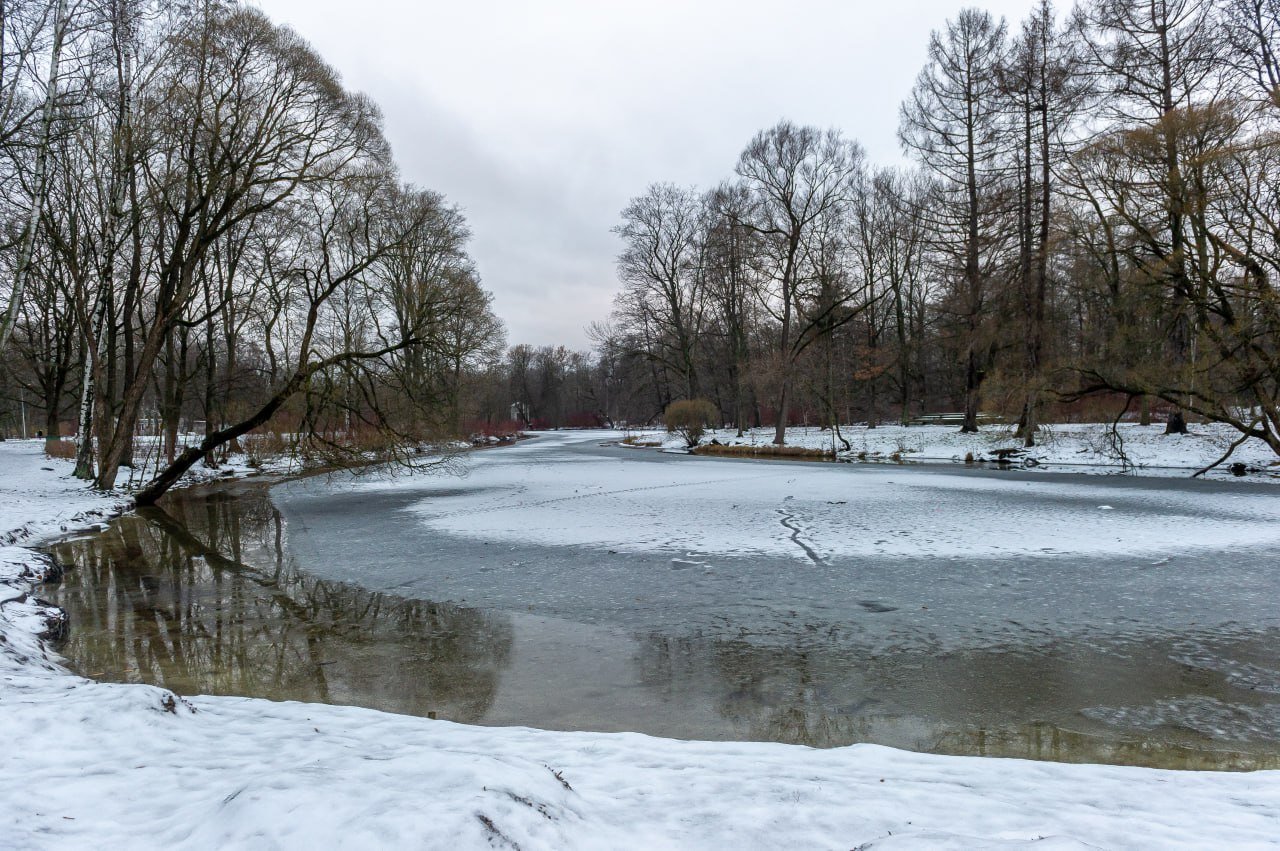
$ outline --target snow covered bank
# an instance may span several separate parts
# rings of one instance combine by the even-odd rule
[[[1118,425],[1119,441],[1112,439],[1109,424],[1073,423],[1046,425],[1036,434],[1037,446],[1028,450],[1024,457],[1051,468],[1113,473],[1122,469],[1125,457],[1140,475],[1187,475],[1218,460],[1240,434],[1221,424],[1192,424],[1187,435],[1164,435],[1164,424],[1141,426],[1131,422]],[[1022,440],[1014,437],[1012,426],[983,426],[979,433],[963,434],[955,426],[927,425],[914,426],[884,425],[871,429],[862,425],[842,427],[842,435],[851,445],[847,451],[828,429],[796,427],[787,430],[787,444],[799,447],[832,450],[833,446],[841,458],[852,460],[887,460],[896,454],[904,461],[931,462],[962,462],[969,453],[977,460],[993,459],[996,449],[1021,448]],[[1280,480],[1280,461],[1262,441],[1249,440],[1236,449],[1228,463],[1239,462],[1268,472],[1253,474],[1251,480]],[[773,428],[752,430],[739,439],[731,428],[708,432],[703,442],[714,440],[731,445],[767,445],[773,440]],[[683,439],[660,432],[640,432],[637,439],[644,441],[660,440],[666,448],[683,448]],[[1229,476],[1225,465],[1212,475]]]
[[[517,728],[479,728],[355,708],[244,699],[175,696],[159,688],[94,683],[68,674],[34,633],[48,626],[30,595],[35,582],[18,574],[37,559],[30,550],[12,548],[0,565],[0,717],[0,845],[6,848],[103,847],[279,848],[378,847],[570,849],[625,848],[1066,848],[1274,847],[1280,837],[1280,772],[1218,774],[921,755],[866,745],[822,751],[775,744],[684,742],[627,734],[556,733]],[[59,478],[57,464],[42,461],[37,444],[0,445],[0,535],[21,527],[26,541],[57,533],[83,511],[110,511],[114,504]],[[587,474],[601,462],[585,455],[580,462]],[[470,485],[485,472],[479,458]]]
[[[279,848],[377,847],[571,849],[740,848],[1004,848],[1146,848],[1263,847],[1280,835],[1280,778],[1277,773],[1209,774],[917,755],[869,745],[823,751],[773,744],[680,742],[626,734],[564,734],[516,728],[485,729],[343,707],[200,698],[165,712],[152,689],[64,682],[0,706],[5,738],[23,745],[0,759],[0,832],[16,847],[114,847]]]
[[[49,458],[43,452],[44,440],[7,440],[0,443],[0,546],[11,546],[25,541],[44,540],[72,530],[88,527],[126,509],[130,502],[124,494],[109,495],[89,490],[84,482],[71,477],[73,465],[69,460]]]

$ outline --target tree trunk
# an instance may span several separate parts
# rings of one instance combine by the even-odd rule
[[[47,453],[53,447],[60,443],[60,425],[56,400],[53,404],[46,407],[45,418],[45,444]]]
[[[978,392],[979,382],[979,372],[977,366],[977,355],[971,347],[968,353],[966,368],[966,382],[964,415],[960,433],[975,433],[979,431],[978,422],[978,416],[979,396]]]
[[[1035,432],[1038,427],[1037,418],[1037,393],[1033,390],[1029,395],[1025,404],[1020,426],[1022,433],[1024,448],[1031,448],[1035,446]]]
[[[180,413],[178,368],[175,364],[175,353],[172,334],[166,338],[165,351],[165,364],[161,394],[161,424],[163,432],[163,449],[166,462],[171,464],[175,458],[178,437]]]
[[[774,439],[773,443],[780,446],[785,444],[785,434],[788,417],[789,394],[786,380],[784,377],[777,398],[777,408]]]

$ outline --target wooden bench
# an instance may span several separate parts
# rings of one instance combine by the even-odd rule
[[[951,413],[939,413],[921,414],[909,420],[908,425],[950,425],[959,426],[964,424],[964,412],[953,412]],[[1001,417],[995,414],[979,412],[977,416],[978,424],[980,425],[997,423],[1001,422]]]

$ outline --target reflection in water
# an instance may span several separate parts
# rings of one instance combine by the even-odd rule
[[[709,688],[718,717],[732,726],[736,738],[795,743],[822,747],[865,741],[925,752],[1192,769],[1238,770],[1280,767],[1280,724],[1230,723],[1223,715],[1244,721],[1273,716],[1278,705],[1268,696],[1238,689],[1226,677],[1173,661],[1183,640],[1094,647],[1084,643],[932,654],[905,652],[851,659],[842,652],[754,645],[745,641],[677,640],[653,635],[640,644],[639,663],[646,685],[673,700]],[[1218,716],[1183,706],[1152,724],[1135,712],[1101,713],[1096,707],[1115,705],[1163,706],[1173,694],[1218,695],[1234,702],[1200,696],[1183,701],[1217,706]],[[1223,656],[1248,651],[1252,642],[1235,640],[1204,644]]]
[[[284,523],[262,487],[246,486],[239,493],[181,494],[163,511],[153,509],[120,519],[103,533],[55,546],[57,560],[71,567],[55,600],[71,614],[72,634],[62,649],[76,670],[100,680],[156,683],[183,693],[227,694],[350,704],[474,723],[530,725],[556,729],[629,730],[685,738],[766,740],[826,746],[866,741],[931,752],[1216,769],[1280,767],[1280,725],[1273,722],[1280,696],[1267,689],[1280,639],[1274,632],[1091,643],[1085,640],[1003,645],[951,652],[873,652],[831,625],[800,626],[790,640],[632,632],[544,617],[402,598],[307,576],[296,569],[286,543]],[[1250,720],[1233,728],[1226,715]]]
[[[374,706],[393,711],[477,721],[486,713],[511,650],[511,628],[502,614],[393,597],[300,575],[285,556],[281,518],[266,498],[233,498],[215,495],[171,501],[169,512],[151,508],[117,521],[101,535],[73,540],[55,547],[55,557],[71,566],[55,601],[69,611],[74,628],[62,651],[80,672],[101,680],[156,683],[184,693],[229,694]]]

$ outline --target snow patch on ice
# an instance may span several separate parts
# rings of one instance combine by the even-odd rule
[[[388,483],[365,483],[366,487],[402,487],[422,497],[408,509],[434,530],[475,539],[611,549],[622,551],[787,556],[814,562],[851,557],[976,557],[1041,555],[1059,549],[1082,555],[1165,554],[1192,549],[1280,545],[1280,505],[1272,494],[1250,491],[1234,494],[1170,491],[1153,507],[1148,489],[1045,478],[1002,479],[916,469],[907,474],[890,468],[811,464],[798,473],[796,466],[692,457],[644,463],[612,455],[581,436],[573,454],[547,455],[573,437],[552,435],[512,448],[475,457],[463,489],[452,479],[414,479]],[[1055,502],[1053,511],[1023,506],[1022,494]],[[1108,512],[1099,526],[1098,510]],[[447,502],[432,497],[448,493]]]

